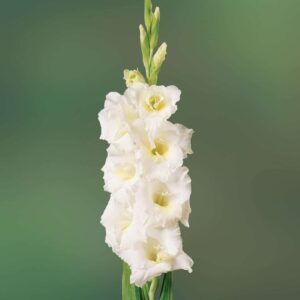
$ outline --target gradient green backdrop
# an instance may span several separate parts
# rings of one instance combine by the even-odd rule
[[[183,90],[182,99],[173,120],[195,129],[193,140],[194,154],[187,161],[193,181],[191,228],[183,231],[185,249],[195,260],[194,273],[175,272],[175,300],[252,300],[256,299],[289,300],[300,299],[299,261],[300,139],[300,2],[289,0],[188,0],[184,1],[163,0],[155,2],[162,8],[161,41],[167,40],[170,52],[159,78],[161,84],[175,84]],[[103,183],[100,169],[104,162],[106,144],[98,139],[100,132],[96,114],[102,108],[106,93],[112,90],[123,92],[122,72],[124,68],[142,67],[138,38],[138,27],[143,17],[143,0],[51,0],[1,0],[1,40],[0,173],[0,239],[0,300],[7,300],[116,300],[120,299],[120,285],[121,265],[119,260],[104,243],[104,231],[98,220],[109,198],[102,188]]]

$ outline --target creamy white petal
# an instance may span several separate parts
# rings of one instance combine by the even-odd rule
[[[104,212],[101,218],[101,224],[105,227],[106,231],[106,242],[112,249],[115,253],[123,259],[122,253],[139,242],[144,242],[148,239],[146,233],[144,229],[146,228],[134,209],[135,201],[135,197],[134,193],[124,191],[120,191],[117,193],[112,195]]]
[[[127,151],[123,149],[118,145],[111,144],[107,151],[108,155],[105,164],[102,169],[104,173],[104,189],[109,192],[113,193],[118,191],[123,188],[126,189],[132,189],[137,183],[142,173],[143,169],[142,165],[139,158],[139,152],[132,149],[131,151]]]
[[[109,144],[117,141],[124,136],[129,134],[131,124],[137,119],[137,114],[133,106],[129,102],[127,98],[115,92],[112,92],[107,95],[104,106],[103,110],[99,112],[98,117],[101,127],[101,134],[100,139],[106,140]]]
[[[178,135],[181,137],[179,141],[179,145],[182,150],[184,154],[184,158],[186,158],[188,154],[192,154],[193,153],[191,143],[192,136],[194,132],[194,130],[192,129],[190,129],[180,124],[175,124],[175,127],[176,125],[178,131]]]
[[[125,202],[116,201],[115,197],[111,197],[108,203],[104,212],[101,217],[101,224],[105,227],[106,231],[106,237],[105,242],[111,247],[114,252],[118,254],[120,250],[121,241],[124,233],[132,223],[133,215],[133,211],[131,207]]]

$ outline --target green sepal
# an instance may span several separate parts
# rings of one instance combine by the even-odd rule
[[[154,72],[150,74],[148,81],[149,85],[156,85],[158,80],[158,73],[160,72]]]
[[[149,283],[146,283],[142,288],[143,299],[145,300],[149,300],[149,292],[150,286],[149,288]]]
[[[172,285],[172,273],[170,272],[163,275],[163,280],[159,300],[173,300]]]

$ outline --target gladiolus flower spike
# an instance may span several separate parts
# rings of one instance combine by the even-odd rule
[[[124,71],[124,77],[127,88],[123,94],[112,92],[107,95],[103,108],[98,115],[101,128],[100,139],[108,141],[107,158],[102,169],[104,173],[104,190],[110,193],[110,199],[101,217],[101,224],[106,228],[106,242],[115,254],[119,256],[123,262],[122,289],[122,300],[154,300],[157,294],[160,300],[172,300],[172,272],[181,269],[192,272],[193,261],[183,250],[182,241],[179,224],[189,227],[191,183],[187,168],[183,164],[184,159],[192,153],[191,142],[193,131],[180,124],[175,124],[169,121],[170,116],[176,112],[181,92],[176,86],[169,86],[157,85],[158,76],[167,53],[167,43],[162,43],[157,49],[160,18],[160,10],[157,6],[153,12],[152,0],[145,0],[145,25],[140,25],[140,39],[143,62],[145,69],[145,76],[137,69]]]

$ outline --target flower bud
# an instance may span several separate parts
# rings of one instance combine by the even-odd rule
[[[141,49],[143,57],[143,62],[146,69],[147,71],[149,67],[150,53],[149,40],[146,32],[143,26],[144,25],[140,25],[139,27],[140,33],[140,37]]]
[[[151,32],[150,47],[152,50],[156,48],[158,40],[159,31],[160,15],[160,11],[159,7],[156,7],[153,17],[152,23],[151,26]]]
[[[145,0],[145,9],[144,13],[145,23],[147,30],[150,31],[150,29],[152,21],[152,4],[151,0]]]
[[[154,12],[154,16],[156,19],[160,19],[160,11],[159,7],[156,7]]]
[[[167,44],[165,43],[163,43],[156,52],[153,58],[153,62],[155,70],[159,70],[166,57],[167,51]]]
[[[140,34],[140,40],[141,44],[143,44],[147,36],[147,34],[142,24],[139,26]]]
[[[130,70],[126,69],[125,71],[124,69],[124,79],[126,82],[126,86],[129,87],[133,84],[136,83],[140,82],[141,83],[145,83],[145,80],[143,76],[139,71],[138,69],[136,70]]]

